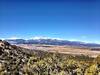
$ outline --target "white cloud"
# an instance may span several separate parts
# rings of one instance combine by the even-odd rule
[[[49,39],[49,37],[40,36],[36,36],[31,39]]]
[[[100,44],[100,41],[92,40],[85,40],[73,39],[68,39],[66,40],[73,41],[78,41],[86,43],[95,43]]]
[[[73,41],[79,41],[81,40],[75,39],[68,39],[66,40]]]
[[[43,36],[36,36],[30,39],[53,39],[62,40],[64,39],[59,38],[55,38]]]
[[[100,44],[100,41],[88,41],[91,43],[95,43]]]
[[[4,40],[4,38],[0,38],[2,40]]]

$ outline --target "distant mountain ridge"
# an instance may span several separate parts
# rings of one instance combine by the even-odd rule
[[[51,39],[31,39],[27,40],[23,39],[7,39],[4,41],[6,41],[12,44],[41,44],[54,45],[64,45],[73,46],[86,47],[100,47],[100,44],[91,43],[87,43],[78,41],[71,41],[65,40]]]

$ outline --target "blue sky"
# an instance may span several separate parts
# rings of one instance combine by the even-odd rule
[[[45,37],[58,38],[72,40],[76,40],[80,41],[91,42],[100,43],[100,1],[98,0],[0,0],[0,38],[9,38],[11,37],[26,38],[26,39],[31,38],[36,36],[39,37]]]

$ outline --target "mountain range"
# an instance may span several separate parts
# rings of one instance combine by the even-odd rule
[[[21,39],[7,39],[4,41],[6,41],[12,44],[41,44],[54,45],[64,45],[73,46],[86,47],[100,47],[100,44],[92,43],[88,43],[77,41],[71,41],[65,40],[51,39],[27,39],[29,40]]]

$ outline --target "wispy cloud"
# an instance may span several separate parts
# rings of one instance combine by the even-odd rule
[[[4,40],[7,39],[21,39],[19,37],[13,36],[14,37],[4,38],[0,38],[0,39]]]
[[[2,40],[4,40],[4,38],[0,38]]]
[[[75,39],[68,39],[66,40],[73,41],[79,41],[81,40]]]
[[[30,39],[55,39],[59,40],[63,40],[65,39],[57,38],[50,37],[42,36],[36,36]]]
[[[7,39],[21,39],[18,37],[14,36],[9,38]]]

